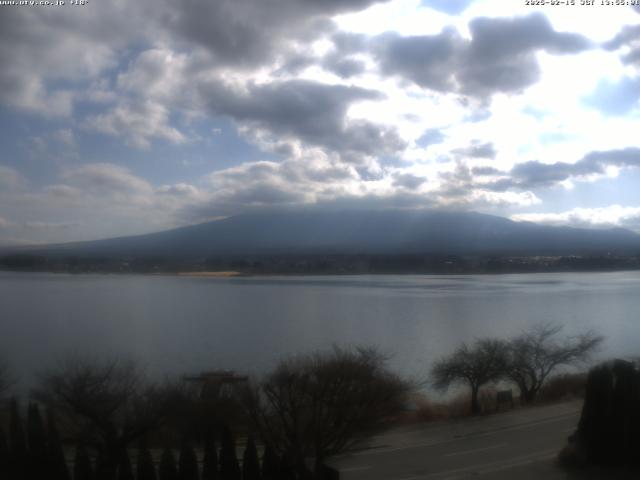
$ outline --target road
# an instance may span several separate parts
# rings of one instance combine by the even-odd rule
[[[542,478],[546,480],[586,477],[567,474],[555,464],[555,458],[577,425],[581,403],[573,402],[542,407],[523,409],[484,417],[401,428],[372,439],[368,448],[336,460],[333,465],[340,470],[342,480],[446,480],[458,478],[516,479],[521,480]],[[601,478],[590,474],[587,478]]]

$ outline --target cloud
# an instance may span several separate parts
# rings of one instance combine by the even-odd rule
[[[640,207],[626,207],[618,205],[611,205],[611,206],[596,208],[576,208],[565,212],[545,213],[532,213],[511,215],[511,219],[517,221],[527,221],[531,222],[551,225],[596,228],[627,228],[640,233]]]
[[[44,191],[46,195],[54,198],[65,199],[72,199],[79,198],[82,192],[77,188],[72,187],[67,185],[60,184],[58,185],[53,185],[45,187]]]
[[[152,191],[152,188],[148,182],[132,174],[128,169],[114,164],[106,163],[96,163],[94,164],[87,164],[67,172],[64,176],[67,180],[81,186],[83,190],[104,193],[127,194],[146,194]],[[50,191],[55,194],[61,194],[59,187],[57,191]]]
[[[497,152],[492,142],[482,143],[476,139],[472,144],[467,147],[453,150],[452,153],[465,157],[475,158],[492,159],[496,158]]]
[[[195,221],[241,213],[302,208],[334,209],[345,208],[369,209],[384,208],[422,208],[434,205],[433,198],[418,189],[426,182],[426,178],[406,173],[390,174],[389,179],[397,183],[396,188],[391,188],[384,179],[379,183],[374,182],[370,187],[365,187],[359,180],[355,167],[334,161],[331,156],[321,155],[302,159],[291,159],[280,162],[259,161],[211,173],[207,178],[206,192],[202,198],[185,206],[180,214]]]
[[[508,173],[510,178],[496,181],[485,185],[488,189],[503,190],[510,188],[527,189],[552,186],[573,178],[583,178],[593,175],[602,175],[606,173],[607,167],[632,168],[640,167],[640,148],[630,147],[624,149],[604,151],[597,151],[591,152],[575,163],[559,162],[549,164],[536,161],[529,161],[516,164]]]
[[[380,0],[339,0],[317,1],[279,0],[264,1],[242,0],[219,0],[212,2],[205,0],[185,0],[177,10],[174,3],[164,2],[165,16],[161,17],[162,26],[180,38],[200,46],[207,50],[214,58],[215,62],[240,67],[254,67],[272,62],[275,56],[285,50],[289,42],[307,42],[325,33],[331,28],[330,17],[338,14],[364,9]]]
[[[621,56],[624,63],[633,65],[640,66],[640,25],[632,25],[630,26],[625,26],[614,38],[609,41],[604,43],[603,47],[608,50],[615,51],[622,49],[625,53]]]
[[[169,124],[169,110],[163,105],[149,101],[128,103],[117,106],[105,113],[92,116],[87,118],[85,126],[110,135],[126,137],[132,146],[139,148],[148,148],[152,139],[161,139],[178,145],[187,141],[185,135]]]
[[[366,8],[380,0],[336,0],[322,1],[274,0],[266,1],[244,0],[184,0],[178,8],[169,0],[141,0],[134,3],[116,0],[108,2],[97,2],[83,9],[59,8],[4,8],[0,20],[0,101],[9,106],[49,115],[71,115],[75,100],[82,97],[75,87],[92,83],[110,69],[116,67],[123,54],[129,55],[142,45],[169,45],[177,51],[194,50],[207,57],[213,66],[252,69],[271,64],[296,46],[305,45],[333,30],[331,16]],[[62,89],[59,80],[73,80],[74,90]]]
[[[67,230],[76,229],[82,226],[82,224],[78,222],[73,222],[61,223],[41,221],[30,221],[28,222],[24,222],[21,227],[28,230],[50,230],[54,231],[59,230]]]
[[[75,160],[79,159],[78,145],[74,131],[70,128],[61,128],[56,130],[44,130],[43,133],[37,134],[30,137],[29,151],[32,157],[38,159],[45,159],[51,163],[61,164],[72,159]]]
[[[415,190],[425,183],[427,180],[427,178],[415,175],[408,173],[398,174],[394,176],[393,185],[397,187],[405,188],[409,190]]]
[[[74,91],[60,85],[60,80],[72,80],[76,86],[83,81],[87,81],[116,64],[117,51],[144,31],[133,17],[142,12],[136,7],[116,1],[108,4],[99,2],[89,8],[78,9],[72,13],[70,8],[3,8],[0,18],[0,63],[3,67],[0,71],[0,103],[13,107],[47,115],[70,115],[73,107]],[[51,82],[59,82],[54,87]]]
[[[152,48],[143,51],[129,63],[126,69],[118,74],[116,82],[117,87],[120,91],[135,94],[141,100],[152,98],[156,100],[170,101],[183,94],[185,76],[189,75],[195,64],[202,61],[201,57],[196,54],[177,53],[168,48]],[[205,67],[201,64],[200,68]]]
[[[333,52],[332,53],[325,55],[321,63],[322,67],[342,78],[347,78],[364,73],[366,69],[366,65],[363,61],[356,59],[343,56],[340,52]]]
[[[26,184],[26,179],[16,170],[10,167],[6,166],[0,165],[0,189],[5,190],[11,191],[16,190],[23,188]]]
[[[382,73],[406,79],[424,88],[442,92],[455,92],[477,97],[487,97],[497,92],[512,93],[519,92],[538,81],[540,71],[535,54],[540,50],[555,54],[575,54],[591,47],[591,43],[581,35],[555,31],[546,17],[538,12],[523,17],[503,18],[474,18],[469,25],[471,40],[466,40],[452,27],[445,28],[442,32],[436,35],[402,36],[394,33],[382,35],[373,39],[371,49],[379,63]]]
[[[321,198],[312,207],[319,209],[332,210],[374,210],[413,209],[436,208],[438,206],[435,200],[432,196],[404,190],[398,191],[374,193],[368,193],[357,195],[346,192]]]
[[[479,167],[471,168],[463,159],[457,159],[451,169],[440,172],[434,184],[438,186],[430,191],[430,196],[435,204],[443,207],[455,209],[471,209],[522,206],[528,206],[541,203],[535,194],[529,191],[508,191],[513,185],[509,179],[508,187],[501,189],[494,188],[493,181],[488,182],[477,177],[483,175],[478,172],[478,168],[484,169],[483,174],[492,175],[498,171],[489,167]]]
[[[441,172],[438,177],[439,186],[435,193],[441,204],[473,205],[477,208],[483,204],[522,205],[532,205],[540,202],[533,192],[537,189],[552,187],[574,179],[583,180],[605,175],[610,167],[623,168],[640,168],[640,148],[630,147],[625,149],[590,152],[575,163],[562,162],[544,163],[537,161],[528,161],[515,164],[510,170],[500,170],[490,166],[469,166],[465,161],[457,160],[453,169]]]
[[[60,178],[65,183],[55,183],[42,187],[32,185],[27,189],[10,192],[0,189],[0,205],[10,213],[13,220],[3,232],[2,243],[14,243],[25,240],[36,240],[40,242],[51,242],[85,240],[156,231],[184,225],[190,221],[178,213],[186,205],[199,201],[205,195],[198,188],[187,183],[178,183],[156,187],[124,167],[109,163],[94,163],[69,168],[61,173]]]
[[[210,174],[207,179],[207,190],[209,194],[203,199],[185,206],[181,213],[192,220],[199,220],[214,217],[231,215],[244,212],[263,209],[287,207],[306,203],[315,186],[306,179],[300,179],[295,183],[291,183],[287,178],[287,162],[279,163],[262,161],[230,168]]]
[[[140,53],[118,77],[117,84],[123,93],[117,105],[107,112],[87,118],[86,126],[113,135],[124,136],[134,146],[148,148],[153,139],[163,139],[173,143],[185,143],[186,135],[170,124],[169,112],[180,112],[184,118],[227,117],[233,120],[244,137],[264,150],[286,156],[298,154],[303,148],[321,148],[339,155],[344,161],[361,163],[368,157],[391,156],[407,146],[394,127],[377,124],[368,120],[347,118],[350,107],[357,102],[382,100],[386,97],[378,91],[358,87],[323,83],[310,80],[272,80],[259,83],[243,76],[224,76],[197,54],[176,54],[165,49],[151,49]],[[350,69],[354,64],[342,64],[335,67]]]
[[[366,120],[346,118],[347,110],[352,103],[367,100],[379,100],[384,97],[378,92],[353,86],[332,85],[303,80],[289,80],[257,85],[251,84],[242,89],[235,89],[217,82],[202,85],[201,94],[211,114],[228,116],[258,136],[274,136],[279,140],[296,140],[337,153],[344,161],[360,163],[367,156],[374,157],[393,154],[403,149],[405,145],[395,128],[377,124]]]
[[[451,91],[455,89],[455,75],[458,68],[459,58],[465,47],[464,41],[455,29],[447,28],[441,34],[428,36],[410,36],[404,37],[396,33],[390,33],[384,34],[372,40],[373,53],[377,60],[382,73],[388,75],[396,75],[412,81],[422,87],[440,91]]]
[[[365,34],[342,31],[337,31],[330,37],[334,47],[334,51],[341,52],[346,55],[351,55],[365,51],[368,47],[369,37]]]
[[[478,166],[471,168],[471,173],[475,176],[491,176],[502,175],[505,173],[500,170],[493,167],[487,166]]]
[[[198,196],[199,192],[198,188],[192,185],[182,183],[170,185],[164,185],[158,188],[157,192],[161,194],[184,197],[193,197]]]

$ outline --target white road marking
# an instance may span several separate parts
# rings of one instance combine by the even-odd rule
[[[445,454],[444,457],[451,457],[469,454],[483,451],[493,449],[499,448],[503,447],[507,445],[506,443],[503,443],[495,445],[480,448],[462,451]]]

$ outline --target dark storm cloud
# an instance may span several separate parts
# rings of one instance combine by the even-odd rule
[[[299,139],[307,144],[321,147],[340,154],[345,160],[358,162],[362,155],[373,156],[392,154],[404,148],[405,144],[394,128],[376,124],[366,120],[347,120],[345,117],[348,107],[354,102],[365,100],[377,100],[382,98],[381,94],[375,91],[361,88],[322,84],[316,82],[300,80],[293,80],[260,85],[249,85],[245,92],[236,91],[217,82],[211,82],[203,86],[200,92],[212,114],[228,116],[240,123],[256,129],[266,131],[281,138]]]
[[[589,40],[579,34],[556,32],[543,14],[535,13],[524,17],[506,18],[476,18],[470,22],[471,41],[462,38],[455,29],[447,28],[437,35],[415,36],[402,36],[395,34],[384,34],[373,39],[371,48],[380,65],[382,73],[407,79],[422,87],[445,92],[457,92],[479,97],[485,97],[497,92],[517,92],[535,83],[540,73],[535,53],[542,50],[554,54],[574,54],[591,47]]]

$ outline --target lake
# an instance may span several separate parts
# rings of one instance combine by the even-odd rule
[[[449,352],[461,342],[484,336],[509,337],[543,320],[561,323],[569,335],[593,328],[607,337],[599,357],[637,355],[640,351],[640,272],[433,276],[417,275],[198,278],[192,277],[127,275],[78,275],[0,272],[0,353],[22,380],[22,388],[32,382],[33,374],[47,368],[67,352],[133,356],[142,362],[151,374],[181,374],[221,368],[256,374],[271,368],[282,356],[342,344],[376,345],[393,354],[392,368],[415,377],[424,378],[433,360]]]

